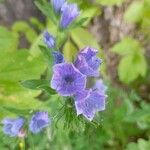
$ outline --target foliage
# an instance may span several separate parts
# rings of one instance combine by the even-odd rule
[[[149,139],[148,141],[143,139],[139,139],[137,143],[133,143],[133,142],[128,144],[127,147],[127,149],[125,150],[149,150],[150,148],[150,143]]]
[[[36,58],[31,55],[29,51],[25,49],[23,50],[17,50],[18,46],[19,37],[17,33],[15,32],[9,31],[5,28],[4,27],[0,27],[0,41],[1,45],[0,52],[1,52],[0,57],[3,60],[0,65],[0,78],[1,78],[0,83],[1,87],[0,89],[1,93],[0,98],[1,107],[0,105],[1,113],[0,117],[6,116],[6,114],[8,115],[10,109],[4,109],[7,107],[17,108],[21,109],[30,108],[34,109],[38,107],[40,104],[34,97],[35,97],[40,93],[38,92],[31,92],[28,90],[21,87],[19,81],[32,78],[39,78],[42,71],[43,73],[43,67],[44,65],[41,58],[36,57]]]
[[[131,38],[127,37],[120,42],[115,45],[112,49],[112,51],[122,56],[121,60],[119,64],[118,71],[119,78],[122,82],[126,83],[130,83],[138,78],[139,75],[142,75],[140,76],[145,77],[147,69],[147,65],[146,60],[144,56],[144,51],[139,42]]]
[[[121,3],[125,0],[96,0],[96,2],[101,4],[104,5],[109,6],[117,4],[116,5],[122,4]]]
[[[85,149],[90,150],[106,149],[137,150],[150,150],[150,104],[139,96],[133,89],[126,90],[116,87],[108,80],[108,98],[106,111],[100,114],[97,114],[97,119],[92,122],[85,121],[83,118],[77,117],[74,118],[74,111],[69,103],[65,103],[65,100],[60,98],[49,86],[49,78],[51,75],[51,70],[49,68],[52,64],[52,56],[48,55],[50,51],[43,45],[42,34],[37,34],[45,29],[45,25],[35,18],[30,18],[28,22],[22,21],[15,22],[10,30],[0,26],[0,57],[1,61],[0,66],[0,119],[4,117],[20,115],[28,116],[31,113],[36,110],[42,110],[43,108],[50,112],[56,122],[49,128],[38,135],[29,134],[24,141],[18,138],[11,138],[2,134],[2,127],[0,124],[0,149],[4,150],[13,149],[22,149],[21,145],[26,145],[26,149],[34,149],[45,150],[54,149],[58,150],[62,149],[77,150],[81,150]],[[94,16],[101,14],[102,9],[97,4],[108,6],[113,5],[120,5],[124,0],[97,0],[96,3],[91,3],[87,0],[69,0],[72,2],[77,2],[82,10],[81,16],[78,19],[64,34],[60,31],[56,31],[57,18],[52,11],[45,0],[37,0],[36,4],[41,11],[47,16],[46,28],[57,37],[59,34],[60,41],[56,44],[63,45],[61,49],[68,61],[72,61],[77,53],[77,49],[89,45],[99,49],[100,47],[86,28]],[[112,51],[120,56],[121,58],[118,68],[118,74],[120,81],[126,84],[130,84],[137,81],[140,77],[145,78],[148,72],[148,65],[145,56],[145,50],[141,42],[130,37],[124,37],[123,39],[112,47]],[[133,23],[137,25],[140,31],[142,31],[145,35],[149,35],[149,29],[150,25],[149,20],[149,0],[144,0],[142,1],[133,1],[124,14],[124,20],[129,23]],[[30,48],[20,48],[20,39],[23,34],[30,45]],[[70,121],[66,122],[66,117]],[[107,75],[103,77],[107,79]],[[71,122],[69,126],[67,122]]]
[[[130,5],[126,11],[124,15],[124,19],[128,22],[132,23],[136,23],[140,24],[140,26],[144,32],[144,33],[148,34],[146,33],[147,31],[149,35],[150,33],[149,31],[150,27],[150,1],[148,0],[145,0],[141,1],[133,1]]]

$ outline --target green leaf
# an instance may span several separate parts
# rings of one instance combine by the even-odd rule
[[[53,63],[53,58],[52,54],[51,49],[48,48],[42,45],[39,45],[39,47],[41,51],[43,54],[43,55],[48,63],[49,67],[52,67]]]
[[[41,73],[45,71],[45,65],[42,61],[40,57],[31,55],[29,50],[18,50],[16,49],[12,50],[10,46],[16,40],[16,36],[12,36],[10,32],[6,29],[4,28],[0,28],[0,30],[4,32],[3,33],[2,36],[0,33],[0,38],[1,36],[4,43],[5,41],[6,46],[2,47],[6,49],[0,49],[0,59],[3,60],[0,64],[0,105],[1,114],[0,112],[0,118],[3,117],[14,115],[16,115],[7,110],[9,109],[4,109],[7,107],[16,109],[17,108],[25,110],[26,109],[37,109],[41,106],[41,102],[34,98],[41,93],[39,92],[41,91],[35,91],[31,92],[31,91],[22,87],[19,83],[19,81],[24,80],[28,80],[32,78],[40,78]],[[14,46],[17,47],[18,45]]]
[[[18,43],[19,39],[18,41],[18,34],[12,32],[5,28],[1,26],[0,27],[0,52],[1,50],[4,54],[5,51],[12,51],[17,49]]]
[[[45,29],[43,28],[45,28],[43,23],[41,21],[34,17],[31,17],[30,20],[31,24],[37,28],[37,29],[41,31]]]
[[[125,0],[96,0],[96,2],[102,4],[102,5],[111,6],[117,4],[119,5],[120,4]]]
[[[70,62],[72,62],[73,61],[75,56],[76,56],[77,50],[76,48],[70,40],[68,40],[65,44],[63,50],[63,52],[65,59],[66,60]]]
[[[15,108],[8,106],[3,106],[3,108],[12,113],[22,115],[28,115],[29,114],[31,110],[29,109],[21,109]]]
[[[126,149],[124,150],[149,150],[150,148],[150,140],[146,140],[141,138],[139,138],[137,143],[134,143],[132,142],[128,144]]]
[[[143,1],[135,1],[131,3],[131,4],[126,11],[124,15],[124,19],[128,22],[135,23],[140,22],[143,17],[143,13],[144,5]]]
[[[71,24],[67,30],[71,30],[75,28],[77,28],[83,26],[83,25],[87,20],[89,18],[85,17],[87,18],[82,18],[79,20]]]
[[[122,59],[119,64],[118,71],[119,78],[122,82],[127,83],[129,83],[136,79],[138,76],[138,72],[136,68],[133,59],[134,61],[134,57],[132,56],[127,56],[123,58]]]
[[[86,26],[90,23],[91,19],[99,15],[100,15],[101,11],[100,7],[97,5],[95,5],[91,3],[86,3],[88,4],[83,3],[81,6],[81,13],[79,17],[78,16],[79,19],[86,18],[88,19],[84,22],[84,24],[82,25]]]
[[[121,39],[123,40],[113,46],[112,49],[112,51],[120,55],[124,55],[122,56],[127,55],[132,55],[138,52],[141,48],[141,47],[138,41],[134,40],[135,39],[128,37],[123,38],[125,39]]]
[[[119,64],[118,71],[119,78],[122,82],[126,83],[130,83],[136,79],[137,79],[139,75],[144,76],[145,76],[147,70],[146,63],[144,56],[142,54],[138,53],[137,55],[130,55],[123,58],[122,59]]]
[[[47,92],[47,93],[51,95],[52,94],[56,94],[55,89],[54,91],[51,87],[50,89],[50,81],[48,80],[39,80],[33,79],[35,80],[30,80],[22,81],[21,84],[23,86],[30,89],[37,90],[43,90]]]
[[[71,36],[73,40],[77,45],[79,48],[83,48],[87,46],[89,46],[99,49],[99,47],[98,43],[97,43],[95,38],[85,29],[83,28],[76,28],[78,29],[74,29],[71,33]]]
[[[35,4],[41,11],[41,12],[49,18],[52,18],[50,19],[54,22],[53,23],[57,24],[57,19],[54,12],[52,5],[48,2],[44,0],[36,0],[35,3]]]
[[[31,29],[33,28],[29,26],[29,24],[24,21],[17,21],[17,22],[13,24],[12,29],[14,32],[21,33],[25,34],[26,37],[29,42],[31,43],[37,38],[37,34],[34,29]]]

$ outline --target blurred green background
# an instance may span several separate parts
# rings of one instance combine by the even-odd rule
[[[43,43],[41,34],[46,28],[55,35],[56,29],[49,16],[45,17],[39,9],[41,9],[38,4],[31,0],[0,0],[0,90],[0,120],[4,117],[11,117],[24,114],[26,110],[33,109],[33,110],[45,108],[53,116],[58,111],[60,117],[46,130],[36,136],[29,133],[25,140],[26,149],[29,150],[150,150],[150,60],[150,0],[69,0],[78,3],[81,10],[80,18],[89,17],[82,28],[78,28],[71,30],[68,38],[62,49],[66,59],[70,61],[77,51],[85,46],[89,45],[99,49],[99,56],[103,59],[103,63],[100,69],[101,75],[108,87],[107,94],[108,94],[106,110],[102,113],[98,113],[94,122],[88,122],[72,119],[71,123],[68,125],[63,114],[60,110],[61,105],[60,101],[58,102],[59,97],[55,96],[50,96],[43,92],[25,89],[20,85],[20,81],[30,79],[48,78],[49,73],[45,74],[47,66],[42,54],[39,49],[38,45]],[[0,150],[22,150],[22,141],[17,138],[11,138],[3,134],[2,129],[0,125]]]

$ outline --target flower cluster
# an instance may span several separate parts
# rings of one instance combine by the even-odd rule
[[[6,118],[2,120],[2,124],[4,125],[3,130],[3,132],[7,135],[11,136],[12,137],[18,136],[19,137],[24,137],[25,135],[24,125],[25,123],[25,119],[21,117],[19,117],[14,119],[8,118]],[[29,123],[29,129],[32,133],[36,133],[40,132],[43,128],[47,127],[51,122],[51,119],[49,117],[47,112],[38,112],[34,114],[31,119]]]
[[[107,97],[105,93],[106,91],[106,87],[103,83],[102,80],[98,80],[93,87],[89,88],[87,88],[87,82],[89,81],[89,77],[99,77],[99,70],[98,70],[101,63],[101,59],[97,57],[98,50],[95,49],[90,47],[87,47],[78,52],[77,57],[73,63],[70,63],[66,62],[64,58],[62,53],[58,51],[52,52],[54,57],[53,75],[51,81],[51,88],[55,89],[59,95],[64,96],[69,96],[74,97],[74,101],[76,110],[77,111],[77,115],[83,114],[87,119],[91,121],[94,117],[96,112],[99,111],[103,111],[105,108],[105,103],[106,97]],[[48,42],[45,42],[47,45],[48,47]],[[54,37],[52,40],[55,41]]]
[[[102,80],[97,80],[93,86],[88,84],[91,78],[91,77],[95,78],[99,77],[99,67],[101,63],[101,59],[97,57],[98,50],[91,47],[86,47],[79,51],[76,58],[74,62],[68,63],[64,58],[63,54],[57,49],[57,45],[56,38],[48,32],[44,31],[43,38],[44,42],[50,50],[54,62],[53,65],[53,74],[51,79],[50,86],[60,95],[66,97],[72,97],[74,100],[74,108],[76,109],[77,115],[81,115],[81,114],[89,120],[92,121],[96,113],[105,109],[106,93],[106,86],[104,85]],[[22,117],[20,117],[13,119],[7,118],[3,119],[2,124],[4,125],[3,129],[4,133],[12,137],[18,136],[19,137],[23,137],[26,135],[26,131],[27,124],[30,131],[33,133],[37,133],[46,127],[51,123],[51,119],[48,114],[48,112],[36,112],[31,118],[29,122],[26,124],[26,120]],[[53,7],[55,14],[59,20],[59,30],[61,27],[62,31],[72,24],[75,19],[79,16],[80,12],[76,4],[71,3],[67,3],[66,0],[50,0]]]

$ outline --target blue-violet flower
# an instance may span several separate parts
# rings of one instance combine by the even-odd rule
[[[100,93],[96,91],[88,90],[83,90],[83,91],[76,93],[75,98],[75,106],[77,113],[77,115],[83,114],[81,115],[85,116],[88,120],[92,121],[94,117],[96,112],[101,111],[103,111],[105,108],[105,101],[106,97],[105,95]]]
[[[72,4],[64,3],[64,4],[61,9],[62,14],[61,15],[60,26],[63,28],[67,28],[77,17],[80,13],[78,8],[76,4]]]
[[[2,120],[3,125],[4,123],[3,131],[4,133],[12,137],[17,136],[18,136],[18,135],[22,128],[24,124],[24,119],[20,117],[15,119],[6,118]]]
[[[29,128],[32,133],[36,133],[40,132],[43,128],[47,127],[51,122],[51,121],[48,115],[48,112],[38,112],[34,114],[31,119],[29,124]]]
[[[44,34],[44,41],[46,45],[50,48],[55,48],[55,39],[49,32],[45,31]]]
[[[52,4],[54,9],[56,13],[59,13],[61,10],[62,5],[65,3],[65,0],[52,0]]]
[[[87,76],[92,77],[97,77],[99,76],[99,72],[98,69],[101,63],[101,59],[96,56],[96,55],[98,52],[99,51],[95,49],[90,47],[88,47],[84,48],[84,49],[80,51],[74,64],[77,69],[79,69],[79,71]]]
[[[83,90],[85,88],[86,82],[86,76],[79,72],[79,70],[75,68],[73,64],[64,63],[58,64],[53,67],[53,73],[54,71],[51,82],[51,87],[57,91],[60,95],[65,96],[71,96],[77,92]]]
[[[65,61],[64,57],[62,53],[58,51],[53,51],[52,53],[54,60],[54,64],[64,63]]]

